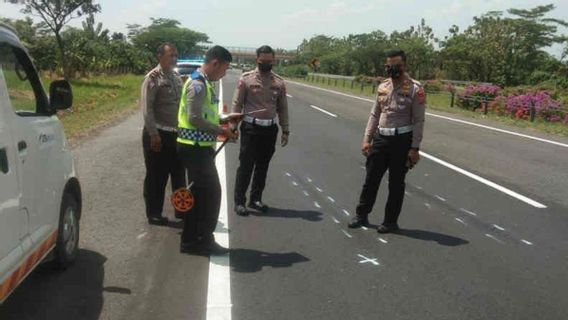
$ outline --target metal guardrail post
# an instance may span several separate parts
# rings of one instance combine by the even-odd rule
[[[364,92],[364,82],[361,82],[361,92]]]
[[[334,86],[337,87],[337,77],[334,81]]]
[[[453,108],[455,104],[455,93],[453,92],[452,91],[451,96],[450,107]]]
[[[536,113],[536,109],[533,103],[531,102],[529,107],[530,121],[530,122],[534,122],[535,121]]]
[[[351,89],[354,89],[354,80],[351,80]]]

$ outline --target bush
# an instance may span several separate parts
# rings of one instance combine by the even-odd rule
[[[560,102],[553,99],[547,91],[538,91],[536,92],[530,92],[519,95],[510,95],[505,98],[502,105],[504,107],[504,111],[518,119],[523,119],[527,120],[530,119],[530,111],[533,106],[534,108],[536,117],[548,122],[561,122],[565,121],[567,116],[563,110]]]
[[[462,108],[470,110],[474,110],[480,107],[483,101],[490,102],[494,100],[500,95],[501,91],[501,87],[494,85],[484,84],[482,85],[473,85],[467,86],[463,92],[458,95],[458,106]]]
[[[302,77],[302,78],[307,76],[310,70],[308,66],[302,65],[290,65],[292,66],[281,67],[277,67],[275,68],[275,72],[280,75],[287,77],[294,77],[298,78]]]

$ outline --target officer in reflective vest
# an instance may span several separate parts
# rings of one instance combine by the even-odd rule
[[[180,158],[188,172],[188,181],[194,182],[191,188],[195,202],[193,209],[187,213],[185,217],[180,249],[181,253],[200,254],[224,254],[229,251],[215,242],[213,233],[216,227],[220,208],[221,194],[221,188],[214,158],[217,135],[223,135],[232,141],[236,140],[236,133],[230,129],[225,129],[220,126],[220,119],[218,107],[219,100],[211,82],[220,80],[225,74],[232,59],[231,54],[224,47],[216,46],[207,51],[204,65],[193,74],[183,87],[178,114],[178,151]],[[239,114],[229,114],[224,121],[238,122],[243,116]]]

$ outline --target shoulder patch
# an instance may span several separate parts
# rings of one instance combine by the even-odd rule
[[[195,82],[193,86],[195,93],[196,94],[198,94],[203,91],[204,87],[203,84],[199,83],[200,82]]]
[[[273,72],[274,73],[272,73],[275,78],[279,80],[282,80],[283,82],[284,78],[283,77]]]
[[[248,77],[254,74],[256,72],[253,70],[251,71],[249,71],[242,74],[242,77]]]

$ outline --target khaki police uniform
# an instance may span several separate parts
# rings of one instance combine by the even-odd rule
[[[250,203],[262,201],[262,194],[265,187],[268,168],[275,151],[275,146],[278,134],[278,123],[284,133],[289,134],[289,121],[286,86],[282,78],[272,72],[265,74],[261,73],[258,69],[243,74],[238,83],[232,103],[232,111],[236,113],[246,113],[255,112],[249,116],[245,116],[240,128],[241,135],[240,156],[239,155],[240,165],[237,171],[234,197],[236,205],[245,205],[246,199],[246,193],[252,176],[252,183],[250,197]],[[254,112],[265,108],[265,111]]]
[[[425,115],[425,105],[426,99],[424,90],[420,83],[405,74],[400,84],[396,86],[390,78],[379,85],[376,99],[369,118],[363,141],[372,143],[366,164],[366,177],[356,211],[358,216],[366,218],[373,208],[381,180],[385,172],[389,169],[389,194],[385,210],[384,225],[395,225],[401,212],[405,191],[405,177],[408,171],[408,154],[411,148],[418,150],[422,141]]]
[[[146,172],[144,183],[144,195],[147,218],[162,216],[166,185],[170,176],[172,191],[186,185],[185,178],[185,171],[177,155],[176,147],[177,129],[177,112],[181,95],[182,83],[180,75],[173,71],[165,73],[159,65],[147,74],[141,88],[141,107],[144,115],[143,144]],[[161,152],[155,152],[150,149],[150,135],[159,135],[161,139]]]

